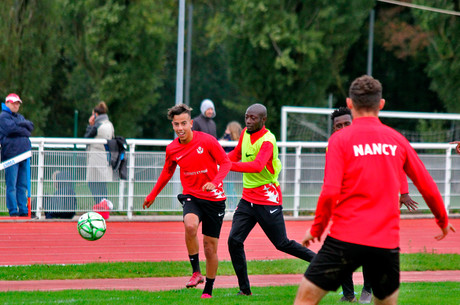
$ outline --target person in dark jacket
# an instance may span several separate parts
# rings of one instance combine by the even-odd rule
[[[200,109],[201,110],[201,114],[193,119],[193,126],[191,130],[204,132],[209,134],[213,136],[217,139],[217,134],[216,125],[213,119],[216,114],[214,105],[212,101],[208,99],[202,101]]]
[[[72,179],[69,173],[64,171],[57,171],[53,173],[53,179],[55,186],[56,190],[52,196],[46,197],[44,203],[44,207],[45,215],[46,219],[55,218],[61,218],[70,219],[75,216],[75,212],[77,205],[77,201]]]
[[[34,128],[34,124],[26,119],[18,112],[22,102],[20,98],[17,94],[11,93],[6,98],[4,103],[2,103],[2,111],[0,115],[0,133],[1,155],[1,160],[5,161],[25,152],[31,150],[31,143],[29,138]],[[26,159],[5,169],[6,195],[6,203],[10,216],[28,216],[28,209],[27,200],[29,161]]]

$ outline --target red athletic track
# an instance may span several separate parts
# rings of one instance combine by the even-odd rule
[[[78,235],[75,222],[46,222],[38,221],[16,222],[6,222],[0,223],[0,265],[49,264],[68,264],[96,262],[149,261],[175,261],[188,259],[184,238],[184,231],[182,222],[116,222],[108,220],[107,225],[107,233],[102,239],[92,242],[84,240]],[[450,219],[451,223],[458,229],[459,233],[449,234],[443,241],[436,241],[433,237],[441,232],[433,219],[414,219],[410,220],[401,220],[401,253],[425,252],[432,253],[460,253],[460,219]],[[256,226],[249,236],[245,244],[247,260],[279,259],[292,257],[275,249],[264,234],[260,227]],[[286,221],[288,237],[300,241],[306,230],[311,225],[312,221]],[[230,221],[225,221],[222,230],[218,254],[220,260],[230,260],[226,243],[231,225]],[[315,252],[319,250],[320,244],[316,243],[310,248]],[[200,259],[205,259],[201,246],[200,253]]]

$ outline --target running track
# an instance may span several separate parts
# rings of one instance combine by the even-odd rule
[[[184,231],[182,222],[121,222],[108,220],[107,225],[107,232],[103,238],[93,242],[82,239],[77,232],[76,221],[66,222],[33,221],[23,222],[0,222],[0,265],[57,264],[76,264],[93,262],[156,261],[175,261],[188,260],[184,239]],[[460,233],[450,234],[442,241],[436,241],[433,237],[441,232],[433,219],[413,219],[409,220],[401,220],[401,253],[425,252],[430,253],[460,253]],[[292,257],[275,249],[264,234],[260,227],[256,226],[249,236],[245,244],[247,260],[279,259]],[[307,228],[311,227],[312,221],[304,220],[300,221],[286,221],[288,238],[301,241]],[[225,221],[222,229],[218,253],[220,260],[230,260],[226,242],[231,226],[231,221]],[[460,218],[449,220],[460,232]],[[310,248],[316,252],[320,249],[320,244],[316,243]],[[201,248],[200,259],[205,259]]]
[[[107,221],[108,231],[101,240],[93,242],[84,241],[76,232],[76,222],[55,222],[27,221],[0,223],[0,265],[47,264],[66,264],[100,262],[186,260],[187,256],[184,241],[182,222],[127,222]],[[171,278],[104,279],[86,280],[53,280],[31,281],[0,281],[0,291],[28,291],[39,290],[54,291],[67,289],[138,290],[154,291],[158,290],[181,289],[189,277]],[[460,233],[450,234],[442,242],[435,241],[433,237],[440,232],[432,219],[401,220],[401,253],[425,252],[432,253],[460,253]],[[245,246],[248,260],[276,259],[292,257],[276,250],[257,225],[249,236]],[[401,272],[401,282],[411,282],[460,281],[460,270],[456,271]],[[295,285],[299,283],[302,275],[271,275],[267,276],[255,275],[249,277],[253,286]],[[286,221],[288,236],[292,239],[301,240],[306,229],[310,227],[312,221]],[[219,260],[230,260],[226,240],[232,223],[225,221],[223,227],[219,249]],[[219,276],[215,286],[221,288],[237,287],[236,276]],[[355,284],[362,284],[362,273],[355,272],[354,277]],[[451,223],[460,230],[460,219],[451,219]],[[311,249],[316,252],[321,244],[314,244]],[[205,258],[201,251],[200,258]]]

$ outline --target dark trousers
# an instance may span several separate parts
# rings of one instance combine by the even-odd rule
[[[352,277],[353,273],[351,273],[345,277],[342,283],[343,295],[346,296],[354,296],[354,286],[353,279]],[[371,285],[369,279],[367,268],[363,268],[363,275],[364,281],[363,290],[364,290],[370,293],[372,292]]]
[[[233,218],[231,231],[228,240],[228,246],[233,266],[238,279],[239,286],[241,290],[250,288],[249,279],[248,279],[246,258],[244,250],[244,242],[247,237],[256,224],[258,223],[266,235],[275,247],[281,251],[299,258],[306,261],[310,262],[315,255],[312,251],[296,242],[287,238],[284,217],[282,211],[282,206],[260,205],[253,204],[243,199],[241,199],[235,212]]]
[[[107,186],[106,182],[88,182],[88,185],[90,189],[96,204],[100,202],[102,199],[107,198]]]

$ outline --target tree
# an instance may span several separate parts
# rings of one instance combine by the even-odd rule
[[[173,7],[171,1],[152,1],[148,0],[132,1],[99,1],[95,0],[77,1],[67,0],[65,7],[65,28],[74,38],[66,47],[65,56],[74,61],[74,65],[69,76],[69,85],[66,90],[66,97],[81,110],[84,124],[91,111],[99,100],[104,100],[109,108],[109,115],[115,126],[116,133],[128,137],[134,137],[142,134],[140,117],[151,111],[159,99],[157,90],[163,83],[163,69],[165,61],[165,48],[168,41],[173,38],[169,33],[173,20],[171,16]]]
[[[45,134],[46,119],[50,109],[46,99],[52,80],[52,69],[57,60],[58,51],[55,47],[59,38],[59,12],[61,8],[60,3],[52,0],[3,0],[0,5],[0,32],[2,33],[0,47],[0,93],[3,97],[12,92],[18,93],[23,101],[23,112],[26,118],[34,122],[35,128],[33,134],[37,136]]]
[[[415,17],[421,28],[427,32],[429,36],[428,54],[429,58],[426,69],[428,76],[432,79],[430,88],[438,93],[449,112],[460,112],[460,106],[457,99],[460,95],[460,42],[458,38],[460,35],[460,17],[456,16],[420,10],[412,10],[412,13]],[[416,1],[420,4],[450,10],[459,11],[459,0],[453,0],[449,1],[443,0],[431,0],[429,1]]]
[[[212,47],[224,45],[228,56],[230,71],[230,78],[240,93],[240,97],[227,105],[239,109],[244,109],[253,102],[260,102],[267,106],[271,117],[268,124],[274,131],[279,130],[279,111],[282,105],[317,106],[325,106],[327,91],[331,85],[339,83],[341,70],[350,46],[356,41],[360,34],[359,30],[375,3],[371,1],[350,1],[342,0],[331,3],[327,1],[276,1],[236,0],[226,5],[223,10],[215,15],[208,27]]]

